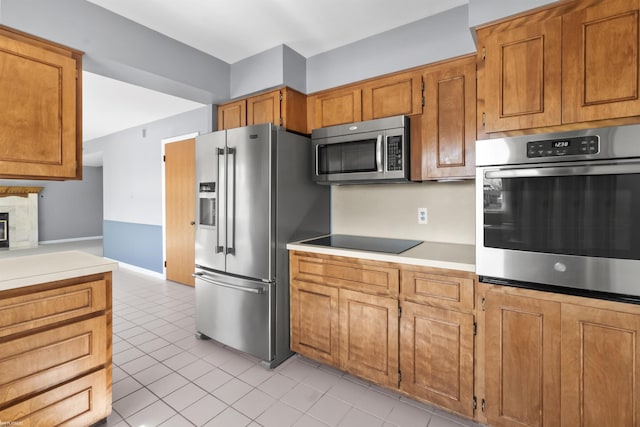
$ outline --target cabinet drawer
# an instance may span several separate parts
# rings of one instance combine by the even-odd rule
[[[86,372],[105,364],[107,359],[107,315],[101,315],[81,322],[70,324],[20,338],[0,343],[0,402],[6,402],[72,379],[80,373]]]
[[[56,388],[4,409],[0,410],[0,420],[10,423],[14,422],[22,427],[47,426],[74,426],[83,427],[94,423],[108,416],[111,411],[110,406],[111,397],[107,387],[107,371],[103,369]]]
[[[292,257],[292,279],[351,289],[380,295],[397,296],[399,289],[399,269],[366,262],[352,262],[312,257]]]
[[[0,338],[16,333],[27,331],[36,328],[106,309],[106,293],[108,284],[106,278],[39,292],[28,291],[28,294],[0,299]]]
[[[467,311],[473,309],[474,305],[474,279],[472,273],[464,274],[462,271],[460,275],[448,274],[437,274],[428,270],[403,270],[401,274],[401,296],[405,299],[420,303],[441,307]]]

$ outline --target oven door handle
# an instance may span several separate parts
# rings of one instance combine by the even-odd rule
[[[485,178],[490,179],[513,178],[540,177],[562,176],[585,175],[602,175],[625,174],[640,173],[640,163],[630,163],[604,164],[565,166],[518,169],[492,170],[485,171]]]

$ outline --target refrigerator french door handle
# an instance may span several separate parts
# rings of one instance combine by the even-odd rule
[[[233,160],[232,164],[233,168],[233,172],[229,174],[229,169],[227,166],[227,178],[231,183],[231,188],[228,192],[227,197],[227,210],[228,214],[227,227],[227,237],[231,232],[231,243],[227,242],[226,254],[235,254],[235,244],[236,208],[235,204],[236,198],[236,148],[226,147],[228,158],[232,156]]]
[[[221,253],[225,250],[224,246],[220,245],[220,234],[219,230],[220,224],[220,203],[219,203],[221,199],[219,193],[216,202],[215,213],[216,217],[215,220],[217,224],[216,229],[216,238],[215,253]],[[220,157],[225,155],[225,150],[217,147],[216,152],[217,170],[216,185],[219,185],[220,181]],[[218,192],[221,191],[219,187]]]
[[[193,273],[192,276],[213,285],[220,286],[251,293],[260,294],[264,293],[265,289],[264,287],[255,288],[251,288],[237,285],[230,284],[212,280],[205,277],[204,273]]]

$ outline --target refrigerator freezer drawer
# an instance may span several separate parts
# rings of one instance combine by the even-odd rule
[[[267,361],[272,359],[271,308],[274,288],[267,283],[232,278],[222,275],[216,275],[203,272],[196,272],[195,276],[196,306],[196,328],[198,332],[221,343],[236,349],[253,355],[263,360]]]

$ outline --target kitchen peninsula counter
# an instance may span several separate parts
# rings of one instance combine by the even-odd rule
[[[286,244],[289,251],[299,251],[380,261],[428,267],[456,270],[470,272],[475,272],[475,245],[470,245],[436,242],[424,242],[410,249],[398,254],[329,247],[309,244],[304,242],[313,239],[307,239]]]
[[[117,269],[117,262],[110,260],[81,251],[66,251],[50,253],[12,257],[0,259],[0,291],[83,276],[113,271]]]

